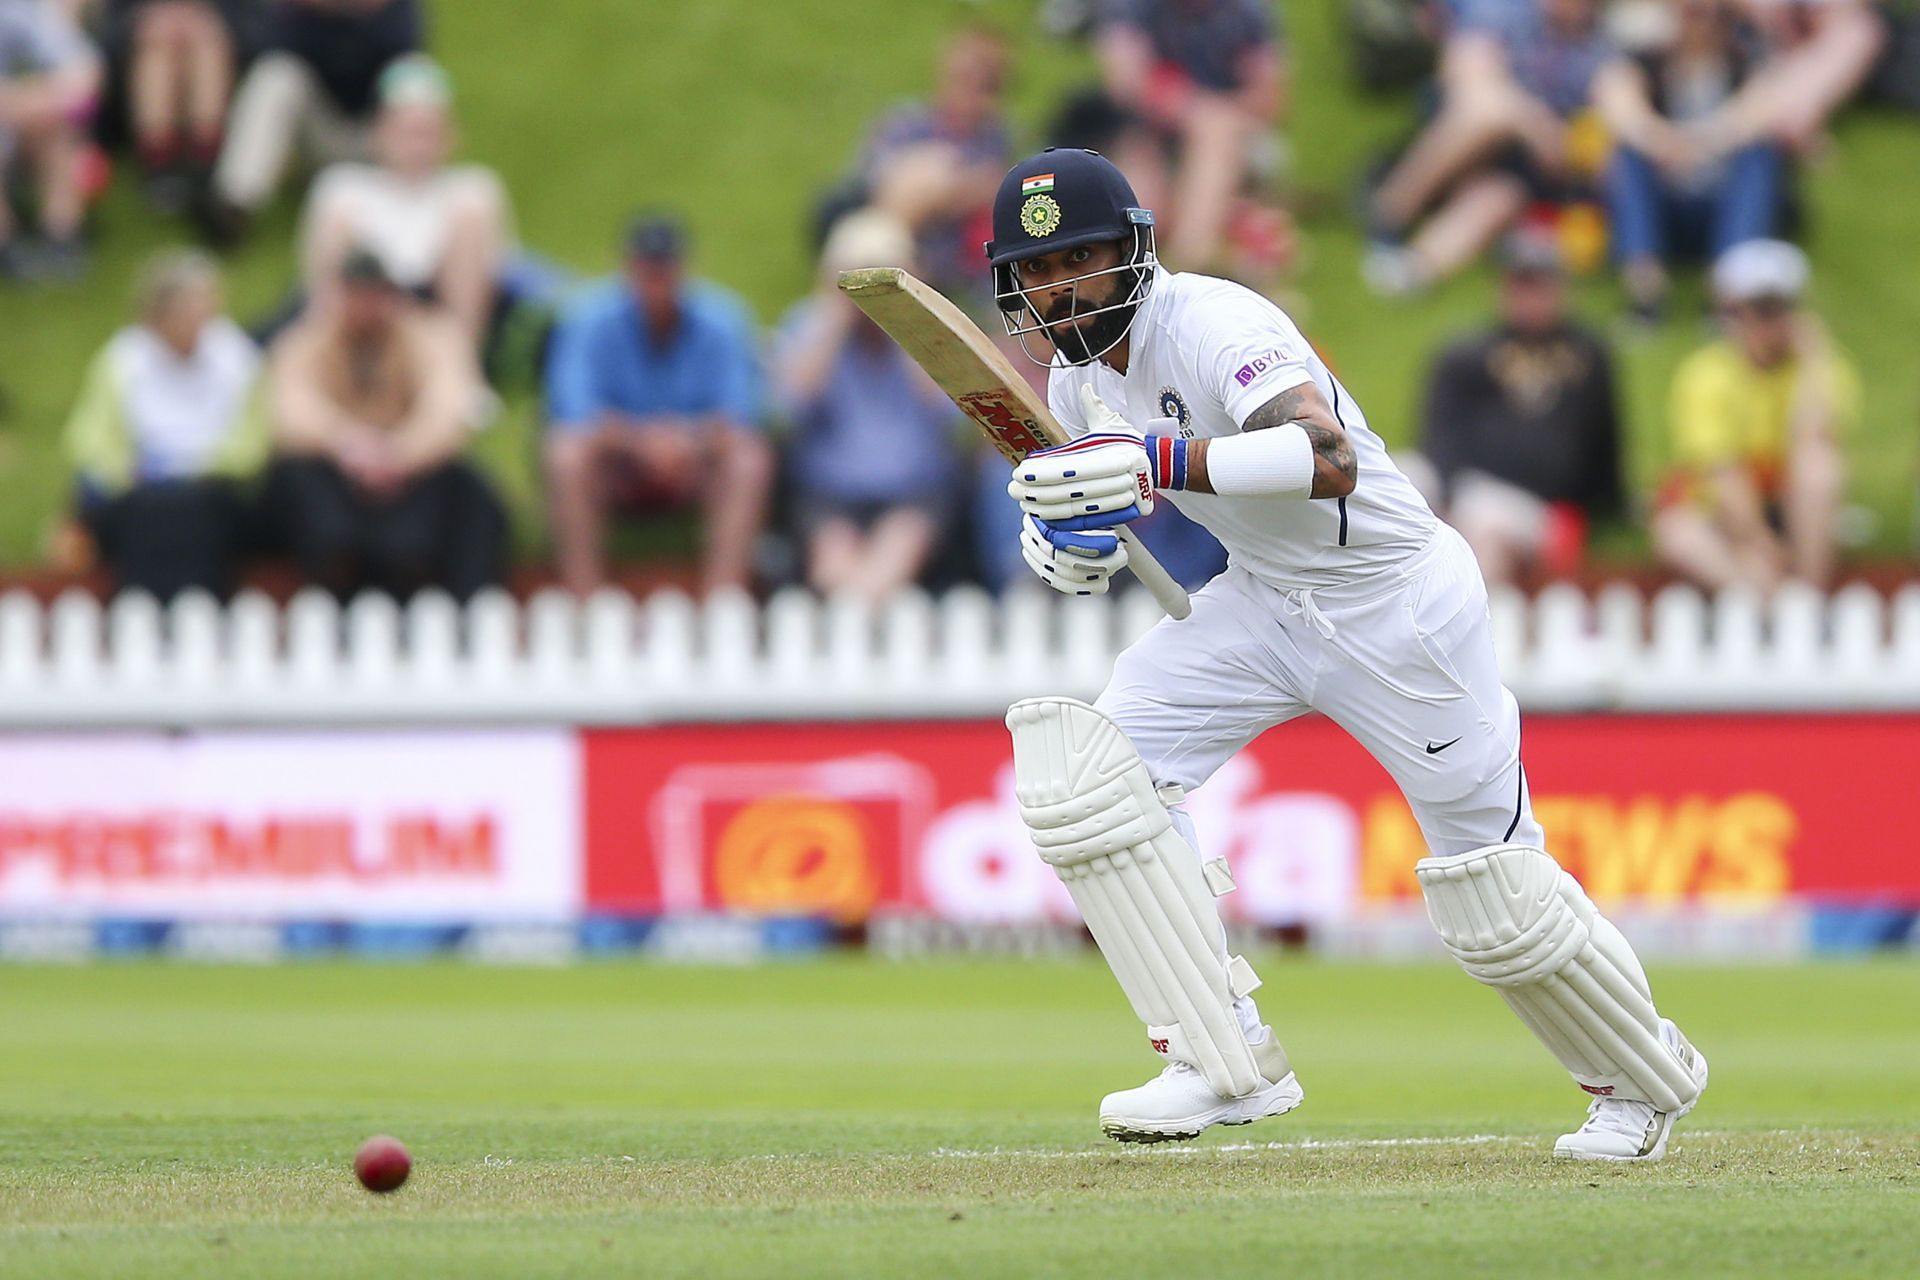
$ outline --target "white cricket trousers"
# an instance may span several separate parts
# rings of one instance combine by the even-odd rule
[[[1519,755],[1520,719],[1516,700],[1501,682],[1492,640],[1486,588],[1473,555],[1461,536],[1443,524],[1427,546],[1397,565],[1354,582],[1310,590],[1282,590],[1232,566],[1195,595],[1189,618],[1162,621],[1119,657],[1111,681],[1096,704],[1130,737],[1156,784],[1196,788],[1261,732],[1314,709],[1351,734],[1393,776],[1413,811],[1432,855],[1452,855],[1507,841],[1543,848],[1543,833],[1534,819]]]

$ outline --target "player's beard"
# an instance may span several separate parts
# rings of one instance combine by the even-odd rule
[[[1071,307],[1062,306],[1046,320],[1046,336],[1067,364],[1078,366],[1091,363],[1116,345],[1131,326],[1137,309],[1137,302],[1120,305],[1109,301],[1095,304],[1095,308],[1111,308],[1078,324],[1070,323]]]

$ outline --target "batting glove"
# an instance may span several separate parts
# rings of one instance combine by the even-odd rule
[[[1090,385],[1083,384],[1081,390],[1082,405],[1092,432],[1103,434],[1125,434],[1139,439],[1147,456],[1149,483],[1153,491],[1182,490],[1187,489],[1187,453],[1189,441],[1181,435],[1179,419],[1162,416],[1151,420],[1138,431],[1100,398]]]
[[[1083,386],[1080,395],[1091,433],[1065,444],[1034,452],[1015,465],[1007,491],[1028,515],[1052,521],[1112,515],[1120,522],[1146,515],[1153,509],[1155,484],[1147,441],[1088,387]]]
[[[1023,556],[1035,573],[1048,585],[1065,594],[1085,596],[1104,594],[1109,590],[1112,575],[1128,563],[1128,552],[1117,533],[1101,529],[1069,530],[1029,515],[1023,523],[1021,542]]]

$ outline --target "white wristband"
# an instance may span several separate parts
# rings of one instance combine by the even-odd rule
[[[1223,496],[1310,496],[1316,469],[1314,448],[1304,429],[1294,422],[1233,436],[1209,439],[1206,456],[1207,474],[1214,492]]]

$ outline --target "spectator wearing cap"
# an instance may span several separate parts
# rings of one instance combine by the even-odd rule
[[[1261,143],[1284,113],[1287,67],[1270,5],[1263,0],[1107,0],[1096,37],[1104,84],[1111,101],[1147,126],[1151,142],[1118,158],[1139,190],[1142,202],[1166,215],[1165,250],[1170,261],[1188,270],[1215,270],[1222,261],[1222,243],[1234,205]],[[1169,151],[1173,154],[1177,172],[1167,173]]]
[[[676,219],[654,213],[637,219],[627,234],[625,277],[592,287],[565,309],[553,333],[546,377],[547,434],[544,451],[555,552],[561,579],[568,588],[585,595],[605,583],[605,523],[614,511],[648,513],[699,505],[704,519],[701,583],[706,590],[750,586],[754,547],[764,526],[775,467],[773,451],[761,431],[763,386],[752,323],[744,304],[723,289],[686,277],[686,235]]]
[[[859,267],[912,265],[912,241],[903,225],[886,213],[862,209],[840,220],[827,240],[816,289],[789,312],[775,338],[771,360],[775,405],[791,427],[788,468],[810,585],[821,593],[878,601],[918,579],[955,512],[952,478],[960,464],[954,404],[885,333],[859,312],[834,284],[840,271]],[[848,458],[864,459],[859,468],[845,465]]]
[[[1556,239],[1550,232],[1529,230],[1510,236],[1503,254],[1499,315],[1493,327],[1464,337],[1444,349],[1429,374],[1421,423],[1421,456],[1406,468],[1472,547],[1490,584],[1512,584],[1542,576],[1562,576],[1578,565],[1590,519],[1615,514],[1623,507],[1620,428],[1613,358],[1605,341],[1569,314],[1563,268]]]
[[[76,471],[79,515],[119,587],[146,591],[163,600],[189,588],[227,595],[247,539],[246,485],[266,461],[268,442],[261,397],[260,357],[252,341],[221,312],[220,279],[214,262],[197,252],[175,252],[153,261],[141,279],[137,322],[116,334],[92,363],[66,428],[66,449]]]
[[[230,243],[244,236],[252,218],[274,197],[297,147],[313,165],[366,158],[369,153],[379,77],[391,62],[422,48],[424,22],[419,0],[275,0],[266,12],[266,48],[244,77],[231,109],[227,134],[214,172],[210,196],[201,211],[206,230],[218,243]]]
[[[1670,39],[1634,57],[1615,57],[1595,77],[1595,105],[1616,139],[1606,182],[1614,249],[1631,304],[1642,319],[1659,319],[1667,292],[1671,261],[1679,254],[1714,260],[1738,243],[1772,236],[1779,219],[1787,168],[1782,148],[1768,136],[1767,104],[1755,74],[1765,54],[1751,28],[1740,22],[1730,0],[1678,0],[1671,10],[1675,25]]]
[[[305,216],[304,254],[307,289],[312,297],[324,293],[348,251],[356,247],[375,254],[401,288],[445,307],[479,349],[494,312],[497,282],[511,242],[511,211],[503,184],[494,170],[480,165],[448,163],[456,141],[450,83],[440,65],[418,53],[396,60],[381,74],[372,143],[374,163],[342,162],[323,170],[310,193]]]
[[[76,279],[85,269],[85,254],[80,235],[85,208],[83,173],[87,119],[100,88],[100,61],[93,48],[61,6],[39,0],[0,0],[0,277],[36,282]],[[39,238],[17,237],[12,212],[12,175],[16,160],[23,161],[32,177]]]
[[[394,284],[377,256],[355,251],[343,262],[337,287],[276,342],[271,355],[269,393],[278,453],[269,478],[268,503],[285,540],[306,577],[342,597],[369,587],[400,596],[437,586],[462,599],[501,581],[504,569],[505,513],[488,483],[462,458],[484,390],[471,346],[452,319],[418,304]]]
[[[1652,530],[1659,558],[1677,573],[1711,590],[1738,585],[1769,591],[1789,575],[1824,589],[1834,575],[1836,514],[1844,492],[1845,474],[1840,440],[1859,410],[1859,379],[1852,365],[1833,347],[1819,318],[1801,303],[1810,272],[1803,252],[1784,241],[1756,240],[1732,248],[1715,263],[1711,280],[1726,322],[1727,337],[1691,355],[1679,366],[1672,385],[1670,407],[1674,468],[1662,490]]]

